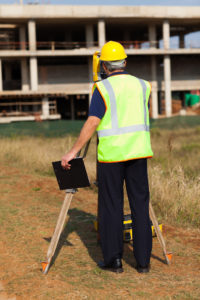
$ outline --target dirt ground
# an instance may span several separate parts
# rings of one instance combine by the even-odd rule
[[[93,226],[93,221],[96,217],[97,205],[97,193],[92,189],[80,189],[74,196],[69,212],[68,220],[61,237],[52,267],[47,275],[42,274],[40,262],[45,259],[48,247],[58,216],[65,193],[59,190],[55,178],[34,175],[22,170],[0,165],[0,188],[1,192],[0,203],[0,231],[1,235],[0,244],[0,300],[37,299],[142,299],[200,299],[200,235],[198,230],[178,227],[174,225],[164,223],[163,232],[169,250],[173,252],[172,264],[167,267],[157,238],[153,238],[153,248],[151,262],[151,273],[142,275],[137,273],[134,268],[135,262],[133,257],[131,244],[124,244],[124,273],[116,274],[106,271],[99,270],[96,265],[97,261],[101,258],[101,253]]]

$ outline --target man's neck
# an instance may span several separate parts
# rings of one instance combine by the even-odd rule
[[[108,71],[107,74],[109,76],[115,73],[124,72],[124,70],[122,69],[117,69],[119,70],[110,71],[112,72]]]

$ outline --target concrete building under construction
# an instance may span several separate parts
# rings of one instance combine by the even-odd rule
[[[138,77],[148,80],[152,83],[151,113],[153,118],[157,118],[162,114],[172,116],[172,99],[174,95],[180,99],[184,106],[184,94],[193,91],[200,91],[200,44],[193,41],[189,44],[184,43],[186,35],[200,30],[200,7],[116,6],[98,6],[18,5],[0,5],[0,122],[9,122],[15,120],[53,119],[60,118],[77,119],[86,118],[87,116],[92,84],[92,57],[94,52],[102,47],[106,41],[113,40],[121,42],[124,46],[128,55],[127,68],[128,72]]]

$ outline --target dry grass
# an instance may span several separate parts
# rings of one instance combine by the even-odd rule
[[[199,200],[200,196],[200,171],[199,167],[200,155],[200,128],[195,128],[193,129],[183,129],[175,131],[168,131],[152,130],[152,143],[155,156],[149,163],[149,168],[151,192],[152,201],[157,212],[160,215],[166,220],[174,224],[177,222],[182,224],[196,226],[197,228],[200,224],[199,216],[200,212],[200,204]]]
[[[53,138],[37,137],[33,137],[21,136],[23,137],[5,138],[1,138],[0,143],[0,161],[12,166],[17,167],[25,168],[30,170],[30,173],[38,173],[42,175],[53,175],[53,172],[51,162],[53,161],[60,160],[63,155],[73,144],[76,138],[72,136],[68,136],[64,138]],[[89,160],[87,159],[88,172],[93,180],[95,177],[95,139],[93,139],[89,151]]]
[[[57,248],[54,263],[46,277],[41,272],[40,261],[45,259],[50,239],[54,230],[64,196],[64,192],[59,191],[51,168],[51,161],[58,160],[74,141],[74,137],[58,138],[24,137],[2,138],[0,142],[0,188],[1,192],[0,203],[0,226],[1,230],[0,251],[0,279],[9,298],[16,296],[17,300],[80,299],[148,299],[152,300],[187,299],[200,299],[199,286],[199,247],[200,243],[199,230],[190,226],[198,226],[199,203],[194,204],[199,198],[199,129],[168,131],[152,130],[152,142],[155,155],[154,159],[149,160],[149,168],[152,199],[157,213],[161,217],[164,224],[163,233],[169,250],[173,252],[172,263],[170,267],[164,263],[162,250],[157,239],[154,239],[151,263],[151,272],[146,276],[138,274],[134,268],[134,261],[131,244],[124,244],[124,250],[123,263],[125,272],[121,274],[115,274],[98,269],[96,263],[102,256],[100,248],[96,241],[97,236],[93,228],[93,221],[97,213],[97,195],[94,189],[81,189],[75,194],[68,213],[68,220],[64,229]],[[95,179],[95,138],[88,152],[87,167],[91,180]],[[172,226],[168,223],[177,222],[188,225],[188,229],[181,226]],[[0,290],[0,300],[2,295]]]
[[[172,131],[152,129],[152,144],[155,156],[149,162],[149,173],[151,192],[151,198],[157,214],[169,222],[174,223],[178,222],[187,226],[199,226],[200,222],[198,217],[200,213],[200,173],[199,169],[200,153],[200,128],[180,129]],[[59,160],[64,153],[69,149],[74,142],[75,138],[71,136],[59,138],[27,137],[1,138],[0,147],[0,161],[9,166],[19,167],[33,173],[38,173],[44,176],[49,176],[53,175],[51,164],[52,161]],[[96,139],[93,138],[86,161],[86,167],[92,183],[95,179],[96,167],[95,168],[96,154]]]

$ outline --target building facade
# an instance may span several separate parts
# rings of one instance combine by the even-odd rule
[[[61,117],[73,119],[86,118],[92,87],[92,57],[94,52],[102,47],[106,41],[113,40],[121,42],[124,46],[128,55],[127,64],[127,70],[133,75],[149,80],[152,85],[151,109],[153,118],[158,118],[160,114],[164,114],[168,117],[172,115],[172,97],[175,92],[184,103],[184,93],[200,90],[200,44],[195,40],[186,45],[186,35],[200,31],[200,7],[116,6],[85,6],[21,5],[0,5],[0,121],[43,119],[53,119]]]

